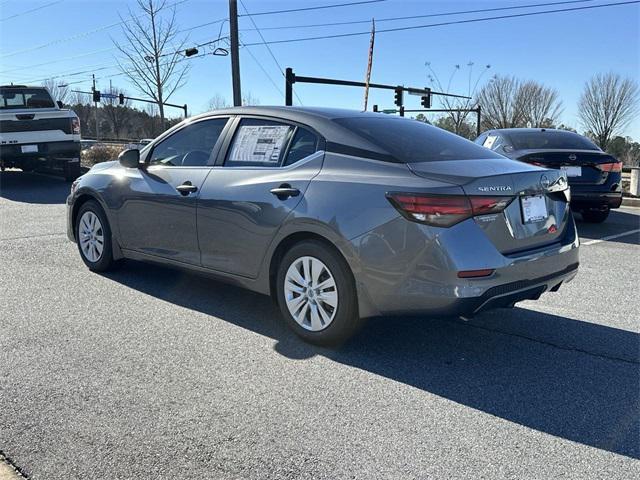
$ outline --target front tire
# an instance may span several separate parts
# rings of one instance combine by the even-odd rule
[[[611,210],[607,209],[602,211],[598,210],[586,210],[582,212],[582,216],[584,221],[590,223],[603,223],[608,217]]]
[[[305,341],[322,346],[334,346],[343,342],[355,333],[362,323],[358,315],[357,300],[355,285],[350,269],[342,257],[330,248],[319,241],[309,240],[297,244],[286,253],[279,266],[277,276],[277,299],[281,312],[290,328]]]
[[[113,256],[111,233],[110,227],[106,216],[100,205],[95,200],[89,200],[81,206],[76,218],[75,233],[76,242],[82,259],[90,270],[98,272],[103,272],[112,268],[115,264]]]

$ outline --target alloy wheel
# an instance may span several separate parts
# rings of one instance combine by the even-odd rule
[[[81,251],[87,260],[93,263],[98,262],[102,255],[104,247],[104,233],[102,225],[97,215],[91,211],[86,211],[79,220],[78,232]]]
[[[309,331],[319,331],[328,327],[336,315],[338,304],[338,295],[337,286],[334,278],[327,266],[317,258],[309,256],[304,256],[295,260],[288,268],[284,281],[284,292],[287,308],[291,315],[298,324]]]

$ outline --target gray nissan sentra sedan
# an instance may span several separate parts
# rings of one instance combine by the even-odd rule
[[[141,150],[125,150],[117,161],[98,164],[74,183],[68,201],[68,238],[77,243],[81,257],[90,270],[105,271],[125,257],[191,269],[274,297],[290,327],[305,340],[319,344],[336,344],[350,336],[366,317],[391,314],[456,315],[470,316],[486,309],[513,306],[517,301],[539,298],[543,292],[554,291],[577,274],[579,242],[569,204],[570,194],[565,173],[511,160],[445,131],[411,119],[336,109],[284,107],[241,107],[203,114],[180,123]]]

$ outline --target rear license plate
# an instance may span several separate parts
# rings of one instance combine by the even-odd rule
[[[523,220],[523,224],[541,221],[547,219],[548,215],[545,197],[544,195],[536,195],[534,196],[524,196],[520,198]]]
[[[582,175],[581,168],[582,167],[576,166],[563,166],[562,165],[561,170],[565,171],[567,177],[578,177]]]
[[[22,153],[31,153],[38,152],[38,145],[22,145],[21,148]]]

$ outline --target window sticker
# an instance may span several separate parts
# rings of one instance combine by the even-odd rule
[[[484,147],[491,149],[495,142],[497,138],[497,136],[493,135],[489,135],[485,140],[483,144]]]
[[[236,162],[261,162],[276,163],[278,162],[286,140],[291,127],[284,125],[266,125],[260,126],[245,125],[241,126],[233,145],[229,160]]]

